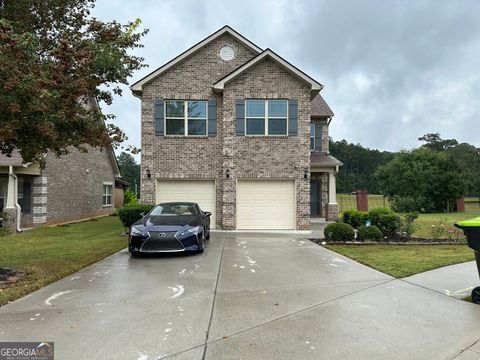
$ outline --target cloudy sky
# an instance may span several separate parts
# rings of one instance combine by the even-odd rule
[[[136,53],[144,57],[149,67],[133,75],[132,83],[227,24],[262,48],[270,48],[323,84],[322,94],[332,108],[335,114],[330,133],[335,140],[343,139],[369,147],[385,150],[408,149],[419,145],[417,138],[425,133],[438,132],[445,138],[452,138],[480,146],[480,1],[474,0],[297,0],[244,0],[240,1],[220,0],[98,0],[93,15],[104,20],[116,19],[121,22],[141,18],[142,26],[151,30],[143,41],[145,47]],[[132,144],[140,145],[140,102],[126,87],[123,97],[116,98],[113,105],[105,110],[116,115],[119,124],[127,133]]]

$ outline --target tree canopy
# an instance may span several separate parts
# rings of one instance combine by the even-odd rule
[[[45,152],[52,152],[58,155],[66,154],[71,146],[81,149],[84,144],[100,147],[116,146],[127,138],[116,125],[105,126],[105,120],[114,119],[114,115],[104,115],[98,109],[85,106],[85,101],[92,98],[110,105],[114,94],[121,94],[120,84],[125,84],[134,71],[144,66],[143,58],[132,55],[129,51],[142,46],[139,41],[146,32],[139,30],[140,19],[123,25],[117,22],[103,22],[89,15],[94,5],[94,0],[0,0],[0,152],[10,155],[17,148],[26,162],[41,161]]]
[[[123,180],[124,180],[130,183],[129,187],[133,192],[137,191],[136,195],[139,196],[140,182],[140,164],[137,163],[134,157],[130,154],[126,152],[121,152],[117,159],[120,170]],[[135,184],[138,186],[135,189]]]
[[[398,211],[443,212],[453,208],[454,201],[465,194],[465,184],[460,165],[445,152],[437,152],[427,148],[420,148],[415,150],[398,152],[393,159],[378,168],[375,174],[379,181],[379,185],[383,194],[391,198],[393,207]]]
[[[377,179],[372,175],[378,166],[388,161],[393,158],[393,153],[366,148],[359,144],[348,143],[346,140],[336,141],[330,140],[330,154],[345,164],[340,168],[337,177],[337,190],[341,193],[349,193],[361,189],[368,189],[369,192],[376,194],[380,192]]]

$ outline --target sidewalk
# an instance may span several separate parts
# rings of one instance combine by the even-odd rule
[[[463,299],[471,294],[471,290],[475,287],[480,286],[480,281],[475,261],[448,266],[418,274],[403,279],[403,280],[444,294],[453,297],[460,299]]]

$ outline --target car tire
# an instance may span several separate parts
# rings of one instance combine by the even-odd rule
[[[137,251],[130,251],[131,258],[132,257],[139,257],[140,255],[141,254]]]
[[[197,252],[199,253],[203,253],[204,252],[205,242],[205,236],[203,232],[200,240],[199,249]]]
[[[210,230],[209,228],[206,236],[206,239],[207,241],[210,240]]]

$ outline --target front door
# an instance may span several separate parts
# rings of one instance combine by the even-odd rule
[[[311,216],[313,217],[317,216],[317,217],[321,215],[321,206],[320,197],[321,181],[319,180],[311,180],[310,187],[310,194],[311,212]]]

